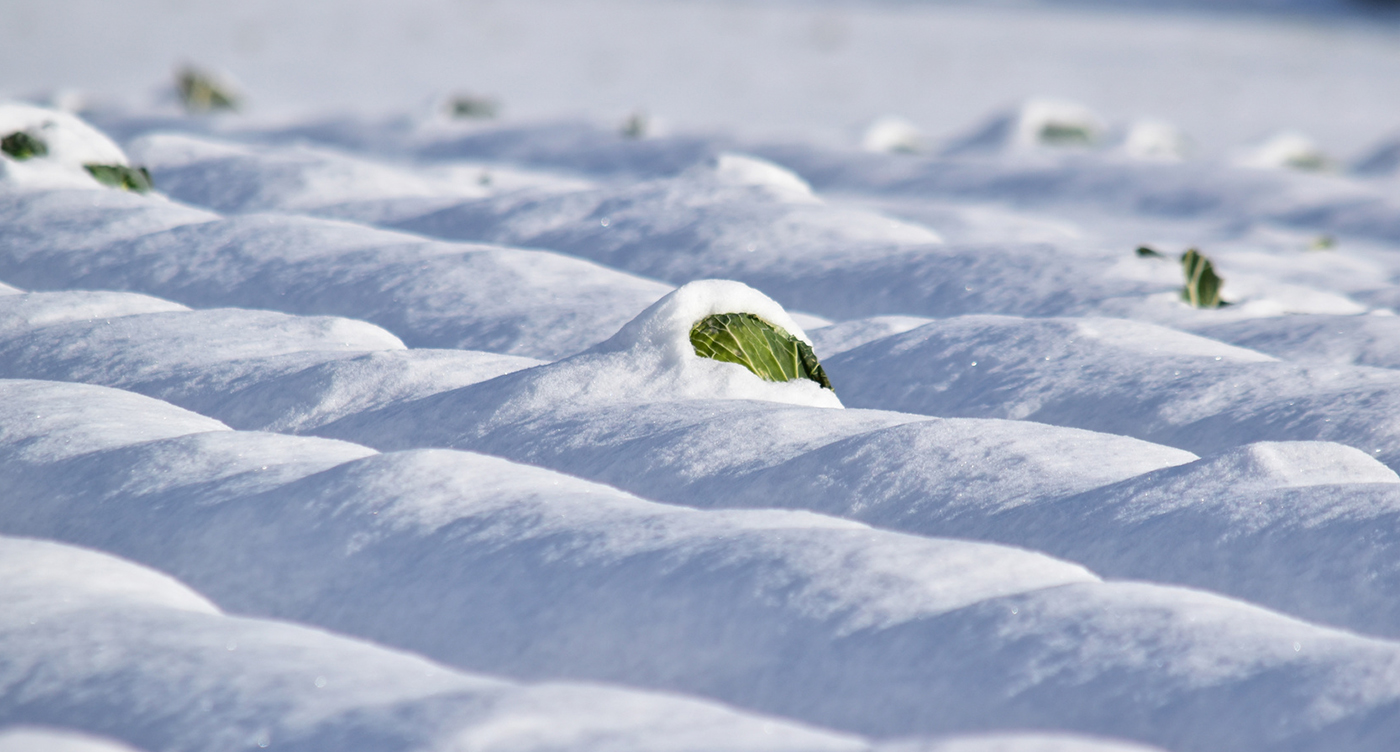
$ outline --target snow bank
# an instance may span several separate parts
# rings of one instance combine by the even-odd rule
[[[466,667],[534,679],[554,676],[625,682],[702,693],[750,708],[881,734],[946,733],[974,728],[1056,728],[1122,736],[1175,745],[1368,749],[1358,724],[1376,739],[1376,719],[1397,717],[1400,646],[1302,624],[1231,600],[1177,588],[1099,582],[1076,566],[1012,548],[886,533],[848,522],[788,511],[697,511],[648,503],[620,492],[508,461],[442,450],[376,455],[337,441],[228,431],[162,438],[159,432],[78,456],[33,455],[22,440],[0,443],[6,532],[44,534],[133,556],[179,576],[228,609],[297,619],[391,643]],[[167,720],[146,733],[225,734],[228,712],[277,738],[348,733],[343,718],[356,718],[358,735],[375,740],[385,717],[352,706],[425,702],[442,695],[483,692],[547,699],[530,703],[535,724],[582,734],[567,721],[582,717],[616,735],[636,734],[637,715],[618,715],[611,703],[643,703],[656,734],[690,738],[682,730],[709,714],[710,731],[746,740],[746,718],[684,701],[561,686],[528,688],[483,681],[430,666],[418,659],[287,625],[197,614],[218,624],[151,614],[143,604],[142,629],[129,627],[126,605],[84,613],[88,598],[63,598],[53,583],[29,590],[84,628],[100,624],[129,687],[112,686],[86,698],[165,697],[146,682],[162,681],[186,694],[147,707],[159,707]],[[179,409],[99,387],[2,381],[0,426],[27,422],[30,415],[81,402],[93,423],[142,399],[152,419],[181,414]],[[65,639],[91,640],[81,631],[0,633],[6,654],[48,664],[88,682]],[[143,713],[87,713],[84,730],[162,749],[166,745],[120,730],[150,726]],[[781,726],[773,744],[818,747],[856,742]],[[233,681],[239,692],[210,713],[200,694]],[[441,723],[463,724],[449,699],[433,699]],[[399,734],[440,734],[437,724],[394,726]],[[577,692],[592,692],[586,715],[575,716]],[[81,428],[44,427],[56,442]],[[51,689],[49,708],[76,701]]]
[[[491,192],[477,174],[466,180],[402,169],[321,148],[302,145],[271,149],[178,133],[155,133],[137,139],[126,146],[132,157],[149,168],[162,191],[181,200],[228,214],[275,210],[300,211],[362,201],[436,197],[446,204],[455,198],[481,196]]]
[[[1400,466],[1400,432],[1379,405],[1400,399],[1400,375],[1388,369],[1300,365],[1273,361],[1269,356],[1148,324],[1123,321],[968,316],[939,321],[831,357],[828,373],[848,386],[850,405],[937,415],[1026,419],[1134,436],[1205,454],[1264,440],[1329,440],[1354,446],[1393,467]],[[891,374],[918,374],[899,379]]]
[[[163,300],[129,293],[78,292],[23,293],[0,300],[0,377],[82,382],[117,387],[166,400],[202,414],[216,416],[236,428],[270,430],[305,430],[360,411],[420,397],[492,378],[500,374],[540,364],[532,359],[470,351],[440,350],[405,350],[398,340],[378,327],[350,320],[231,309],[192,311]]]
[[[0,276],[36,291],[78,287],[138,291],[197,306],[238,306],[307,314],[348,315],[379,324],[413,347],[461,347],[530,356],[561,357],[600,342],[667,291],[667,286],[558,254],[480,246],[434,243],[410,236],[334,221],[275,215],[249,215],[223,220],[151,198],[109,191],[96,204],[85,194],[54,192],[0,196],[0,218],[16,240],[0,249]]]
[[[612,749],[713,749],[715,745],[752,750],[862,749],[861,741],[683,699],[594,686],[555,684],[525,686],[454,672],[417,657],[291,624],[221,615],[186,605],[200,600],[184,588],[133,589],[133,583],[167,581],[163,577],[113,557],[47,542],[2,538],[0,542],[0,597],[8,606],[0,617],[0,713],[9,721],[63,727],[149,749],[282,747],[292,749],[443,749],[465,744],[477,749],[552,750],[605,747]],[[64,734],[50,749],[113,749]],[[51,734],[11,733],[0,741],[50,742]]]

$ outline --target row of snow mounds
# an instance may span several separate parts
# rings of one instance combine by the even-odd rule
[[[843,152],[792,144],[753,145],[749,151],[797,171],[821,191],[886,196],[915,196],[927,199],[990,200],[1026,207],[1065,208],[1177,220],[1208,219],[1231,223],[1268,222],[1388,241],[1400,241],[1400,197],[1390,185],[1373,183],[1326,172],[1252,168],[1203,162],[1141,162],[1110,154],[1081,153],[934,157]]]
[[[436,242],[337,221],[271,214],[223,218],[154,196],[104,191],[0,191],[0,279],[31,291],[79,288],[138,291],[201,307],[224,305],[356,317],[384,326],[412,347],[471,348],[535,357],[558,358],[600,341],[670,289],[664,285],[556,253]]]
[[[839,319],[893,313],[940,315],[991,311],[1034,316],[1094,312],[1174,322],[1209,318],[1192,313],[1176,300],[1182,274],[1175,264],[1134,259],[1119,248],[1096,248],[1073,230],[1020,214],[928,201],[895,201],[890,210],[950,228],[958,242],[944,244],[929,228],[819,198],[801,177],[770,162],[725,152],[675,175],[632,183],[592,185],[535,175],[515,180],[512,188],[475,196],[452,190],[434,195],[411,195],[398,188],[444,167],[398,165],[402,178],[309,195],[305,185],[319,185],[325,172],[388,170],[385,165],[336,154],[315,155],[305,149],[238,144],[178,134],[151,134],[131,143],[175,198],[223,211],[240,212],[277,208],[377,224],[441,238],[549,248],[674,283],[709,277],[735,278],[763,289],[789,307]],[[1368,260],[1284,249],[1283,255],[1230,250],[1229,294],[1252,316],[1285,312],[1356,313],[1366,308],[1348,295],[1384,293],[1394,287],[1376,283],[1390,273]]]
[[[1257,444],[1247,435],[1206,460],[1120,435],[1054,428],[1044,423],[997,418],[918,420],[907,414],[855,409],[834,413],[811,406],[693,400],[713,388],[686,390],[629,332],[665,320],[666,306],[706,293],[705,283],[691,283],[667,298],[609,342],[578,356],[465,387],[340,418],[314,432],[388,449],[445,446],[485,451],[612,484],[649,498],[692,505],[803,508],[917,533],[981,538],[1047,550],[1112,574],[1206,587],[1317,620],[1388,636],[1400,635],[1400,568],[1392,529],[1400,506],[1400,477],[1356,449],[1329,443]],[[929,390],[937,383],[938,366],[869,358],[827,361],[866,374],[841,386],[848,404]],[[1079,402],[1082,419],[1134,416],[1110,395],[1090,394]],[[1128,514],[1120,493],[1100,488],[1130,482],[1141,504]],[[1234,360],[1266,361],[1268,357],[1200,339]],[[1087,378],[1078,363],[1064,380],[1087,390],[1109,378]],[[1163,346],[1189,350],[1199,338],[1176,332]],[[1034,398],[1035,389],[1008,389],[1004,400]],[[1124,322],[1102,322],[1105,328],[1148,326]],[[1000,404],[1000,390],[990,388],[989,404]],[[918,374],[902,380],[888,374]]]
[[[168,301],[135,293],[66,291],[0,296],[0,372],[3,376],[73,381],[106,385],[156,396],[239,428],[281,431],[306,430],[358,412],[466,385],[541,363],[529,358],[466,350],[405,349],[399,340],[381,328],[356,320],[241,309],[192,310]]]
[[[456,671],[409,654],[289,623],[225,615],[203,597],[170,577],[106,554],[46,541],[0,536],[0,708],[0,724],[24,724],[30,728],[0,729],[0,751],[111,752],[234,749],[340,750],[368,752],[387,750],[696,750],[869,750],[861,740],[677,697],[576,683],[521,684]],[[276,591],[277,582],[261,581],[264,590]],[[101,399],[88,407],[102,413]]]
[[[853,406],[944,416],[1023,419],[1132,436],[1205,454],[1256,441],[1301,440],[1333,441],[1352,446],[1392,467],[1400,467],[1400,423],[1394,418],[1400,397],[1400,373],[1396,369],[1280,361],[1264,354],[1147,323],[1110,319],[1031,319],[1001,316],[963,316],[929,322],[908,331],[879,338],[834,355],[827,349],[826,368]],[[1234,327],[1235,336],[1248,340],[1248,332],[1280,332],[1293,320],[1244,324]],[[1354,317],[1340,326],[1350,330],[1392,317]],[[1329,335],[1330,329],[1309,326],[1306,316],[1298,321],[1301,334]],[[1289,352],[1287,334],[1278,350]]]
[[[6,535],[40,536],[128,557],[171,574],[230,612],[303,622],[410,650],[457,667],[532,680],[598,680],[706,695],[740,707],[881,737],[1038,727],[1130,738],[1178,750],[1383,750],[1400,728],[1400,645],[1322,628],[1204,592],[1146,584],[1101,582],[1078,566],[1019,549],[887,532],[802,511],[703,511],[648,502],[604,486],[482,455],[440,449],[381,454],[343,441],[229,430],[214,421],[130,392],[80,384],[0,379],[0,525]],[[860,748],[860,743],[675,700],[561,686],[523,688],[461,676],[416,659],[304,629],[212,614],[158,614],[103,598],[101,613],[88,612],[101,581],[68,562],[35,567],[36,553],[21,550],[12,559],[0,586],[27,593],[0,618],[0,675],[22,683],[0,693],[0,717],[30,724],[82,716],[88,730],[152,749],[190,749],[197,734],[267,734],[308,750],[329,738],[430,746],[419,739],[443,733],[550,749],[571,733],[638,739],[606,748],[686,748],[693,739],[732,748]],[[489,732],[523,704],[553,733],[530,746]],[[181,694],[128,713],[124,698],[151,698],[154,683]],[[76,556],[53,544],[0,544],[41,546],[55,556]],[[103,645],[96,662],[76,646]],[[643,706],[624,716],[613,707],[627,701]],[[1035,749],[1030,740],[1001,746],[986,749]],[[150,739],[179,731],[185,744]],[[26,666],[45,665],[41,686]],[[476,712],[464,720],[457,703],[470,703]]]
[[[789,307],[839,319],[896,312],[941,315],[986,309],[1032,314],[1080,312],[1122,298],[1144,297],[1179,286],[1179,273],[1143,281],[1135,268],[1121,273],[1118,254],[1061,254],[1041,243],[945,246],[931,230],[868,211],[831,204],[816,196],[802,178],[769,162],[723,152],[674,176],[629,183],[588,186],[537,183],[485,196],[377,196],[378,188],[368,183],[354,202],[337,192],[319,206],[304,199],[298,185],[353,158],[327,155],[319,164],[296,148],[240,145],[181,134],[151,134],[129,144],[153,169],[157,180],[174,198],[231,213],[277,208],[365,222],[443,238],[547,248],[584,257],[609,266],[676,283],[711,277],[735,278],[761,288]],[[289,162],[301,165],[301,175],[288,176]],[[236,171],[233,190],[218,188]],[[1030,237],[1042,238],[1044,230],[1031,227]],[[405,168],[404,180],[417,173]],[[286,196],[280,204],[269,195]]]
[[[0,376],[86,382],[137,391],[246,429],[325,433],[380,447],[451,446],[478,448],[619,485],[648,497],[691,504],[802,507],[914,532],[992,540],[1049,551],[1107,574],[1206,587],[1318,621],[1394,637],[1400,630],[1391,524],[1400,494],[1394,473],[1355,450],[1327,443],[1253,444],[1198,462],[1186,453],[1115,436],[1007,420],[930,420],[895,413],[814,409],[840,403],[813,383],[763,383],[740,367],[696,358],[685,349],[687,323],[719,309],[752,310],[801,332],[772,302],[735,284],[695,283],[674,294],[592,353],[553,365],[482,352],[406,350],[384,331],[362,322],[241,310],[188,311],[166,301],[128,293],[58,292],[0,296]],[[1085,320],[1074,325],[1110,327],[1107,344],[1149,341],[1180,354],[1229,357],[1232,362],[1267,362],[1266,357],[1182,334],[1142,339],[1139,323]],[[834,326],[848,337],[825,339],[826,348],[849,347],[879,321]],[[1126,514],[1117,483],[1134,489],[1144,511]],[[859,380],[850,359],[828,359]],[[929,367],[900,365],[894,372],[930,373]]]

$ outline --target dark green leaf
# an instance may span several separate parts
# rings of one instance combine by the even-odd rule
[[[1136,249],[1136,253],[1138,257],[1153,258],[1163,258],[1165,255],[1148,246],[1141,246]]]
[[[99,182],[106,185],[140,193],[145,193],[153,188],[153,182],[149,173],[144,167],[132,167],[116,164],[109,165],[95,164],[85,164],[84,168]]]
[[[1210,261],[1194,248],[1187,251],[1181,259],[1186,280],[1182,293],[1182,299],[1197,308],[1216,308],[1227,304],[1220,299],[1219,291],[1223,281],[1216,274]]]
[[[697,355],[722,361],[740,364],[765,380],[779,382],[802,378],[809,379],[828,389],[833,389],[811,346],[781,329],[750,313],[727,313],[708,316],[693,326],[690,333],[690,339]]]
[[[24,160],[34,157],[41,157],[47,155],[48,150],[46,143],[41,139],[25,131],[17,131],[6,136],[0,140],[0,151],[17,160]]]

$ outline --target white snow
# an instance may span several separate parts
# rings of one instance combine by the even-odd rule
[[[0,750],[755,750],[907,752],[1391,752],[1400,728],[1400,184],[1396,178],[1396,18],[1338,0],[952,3],[571,0],[240,3],[57,0],[8,9],[0,42],[0,137],[22,130],[45,139],[50,153],[0,166]],[[690,328],[716,313],[750,313],[814,346],[835,391],[804,379],[779,383],[694,352]],[[172,97],[170,71],[187,64],[238,74],[246,107],[236,113],[186,115]],[[1228,307],[1196,310],[1183,301],[1181,254],[1192,247],[1213,261]],[[141,195],[98,184],[83,164],[146,166],[157,189]],[[493,117],[451,118],[443,109],[455,91],[493,101]]]

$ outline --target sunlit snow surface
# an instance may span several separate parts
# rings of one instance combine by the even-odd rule
[[[235,750],[878,750],[884,752],[1374,751],[1400,747],[1400,218],[1400,105],[1379,96],[1400,74],[1390,16],[1300,0],[1285,18],[1063,5],[985,8],[911,3],[532,2],[476,8],[485,25],[442,54],[460,64],[494,53],[490,85],[521,87],[503,121],[459,121],[403,97],[443,93],[428,75],[386,83],[443,44],[434,25],[465,11],[427,0],[406,4],[419,30],[382,23],[385,10],[347,2],[343,48],[306,32],[326,9],[311,0],[288,4],[285,28],[249,21],[227,38],[212,6],[147,15],[157,28],[204,19],[210,51],[239,50],[270,105],[242,116],[190,117],[131,88],[141,63],[115,59],[105,95],[28,89],[1,75],[0,127],[45,137],[49,156],[0,160],[0,752]],[[742,366],[696,357],[688,330],[705,315],[751,312],[813,345],[834,385],[765,382]],[[1181,303],[1179,254],[1190,246],[1212,258],[1231,306],[1199,311]],[[99,186],[84,163],[147,165],[159,190],[143,195]],[[677,87],[690,47],[707,39],[746,63],[739,78],[704,65]],[[405,62],[370,73],[348,52],[403,31]],[[651,91],[651,132],[622,134],[619,91]],[[267,76],[297,38],[326,64],[273,85]],[[1018,42],[1028,53],[983,78],[947,72]],[[341,116],[318,111],[357,74],[366,99]],[[547,83],[532,68],[548,54],[588,60]],[[57,38],[38,7],[15,11],[37,38]],[[105,6],[75,21],[79,39],[108,16]],[[1,61],[33,40],[3,30]],[[689,31],[627,35],[658,18]],[[945,41],[936,61],[908,46],[917,39]]]

